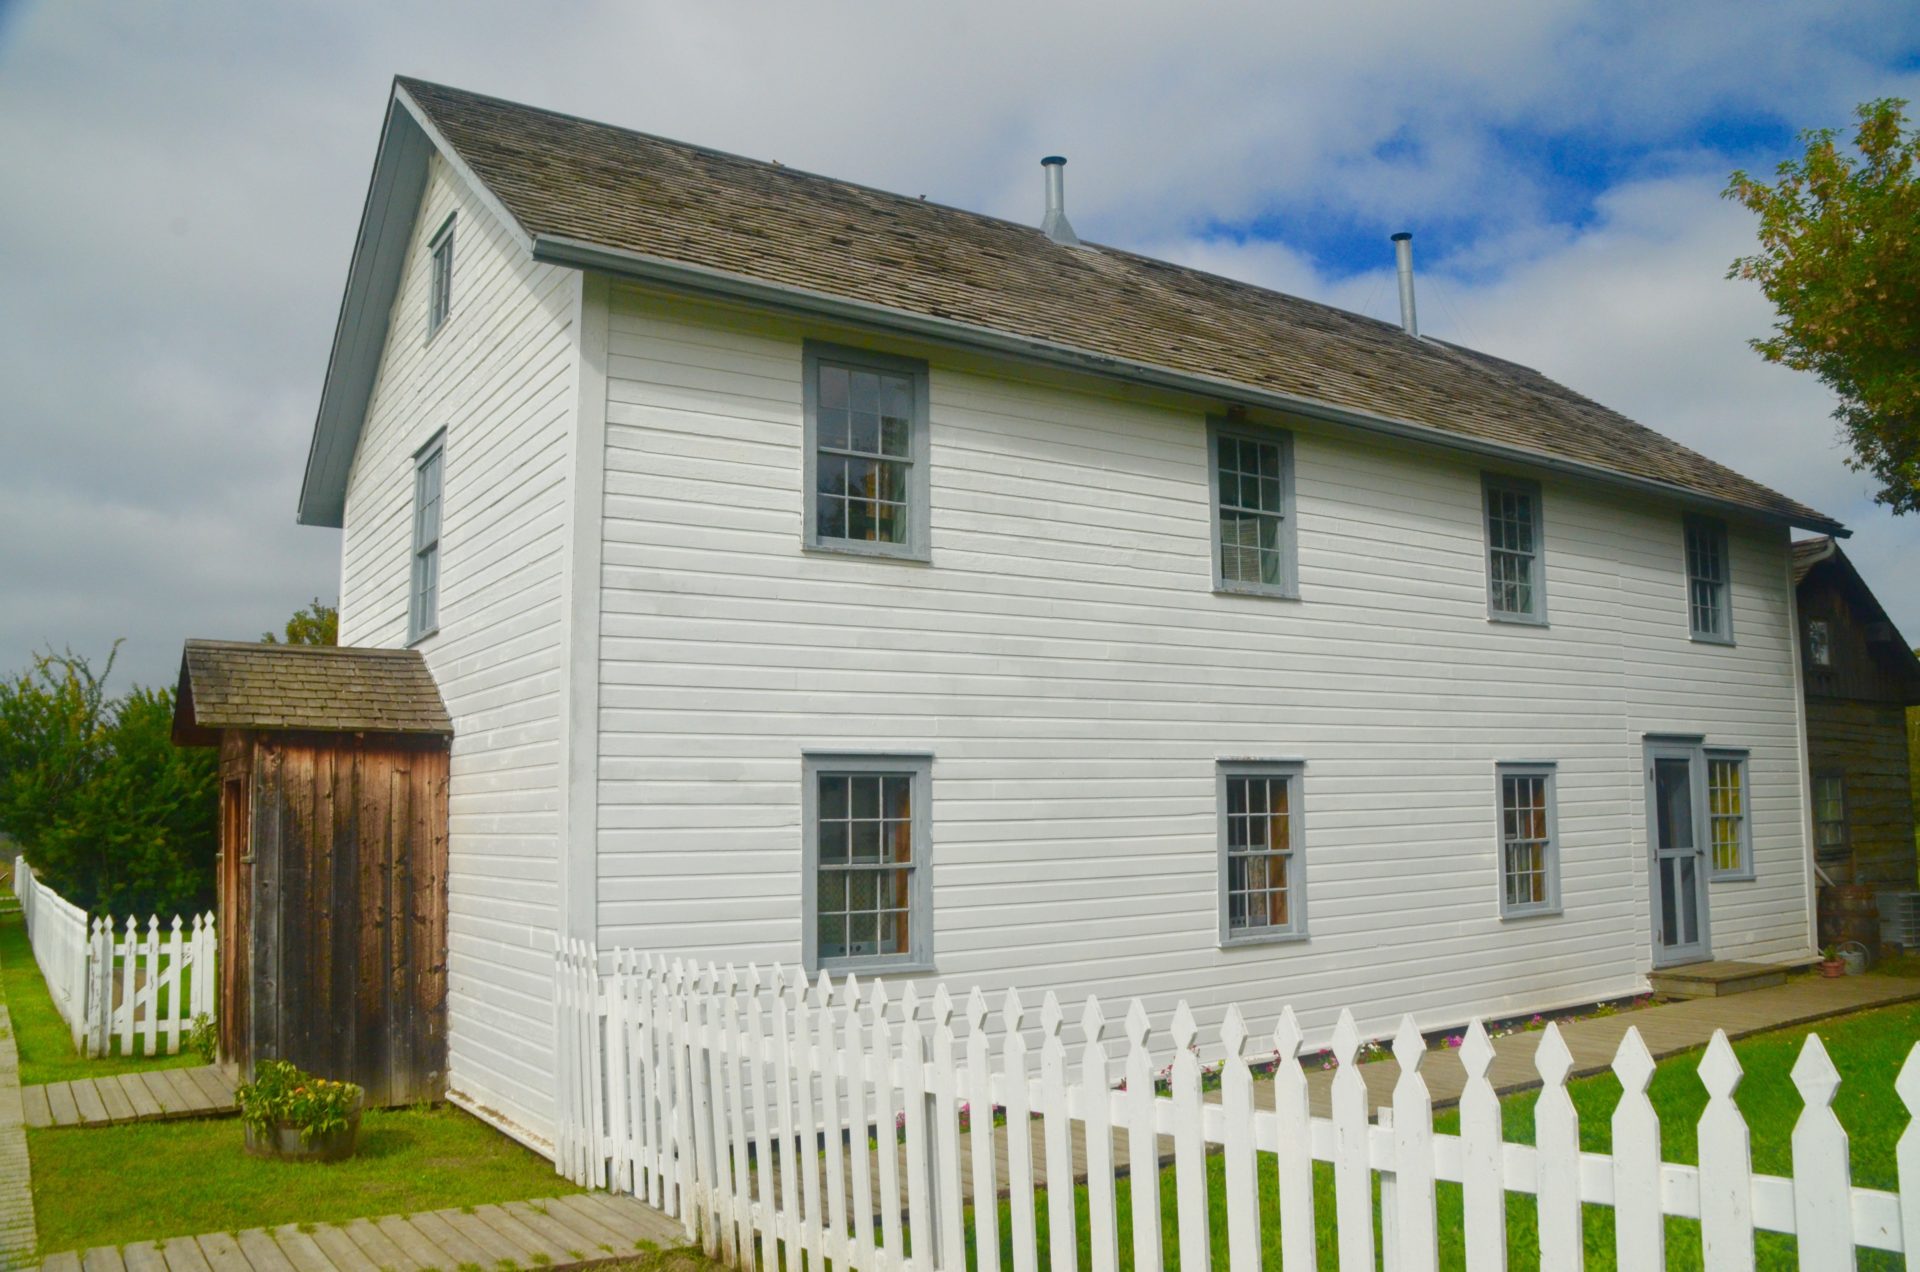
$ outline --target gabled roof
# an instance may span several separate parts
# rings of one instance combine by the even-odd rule
[[[1033,227],[417,80],[400,78],[377,170],[409,146],[404,121],[439,147],[497,209],[536,258],[995,350],[1434,442],[1670,494],[1702,504],[1843,534],[1840,524],[1520,365],[1318,303],[1109,247],[1061,245]],[[350,443],[336,478],[310,464],[301,520],[323,520],[342,500]],[[324,400],[314,453],[330,423]],[[340,405],[360,390],[342,381]]]
[[[221,729],[341,732],[450,736],[453,726],[434,681],[419,651],[192,640],[185,642],[172,736],[180,745],[212,745]]]
[[[1863,622],[1884,624],[1889,639],[1877,643],[1884,652],[1883,656],[1898,664],[1906,676],[1910,689],[1909,705],[1920,704],[1920,655],[1901,633],[1857,568],[1835,540],[1825,535],[1793,542],[1790,551],[1792,578],[1797,588],[1817,569],[1825,565],[1827,571],[1837,572],[1841,591],[1849,597],[1854,612]]]

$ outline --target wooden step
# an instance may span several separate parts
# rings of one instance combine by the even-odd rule
[[[1717,997],[1783,985],[1791,968],[1785,965],[1730,961],[1713,961],[1653,970],[1648,977],[1654,993],[1667,997],[1686,998]]]

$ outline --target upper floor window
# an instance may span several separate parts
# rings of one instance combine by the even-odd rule
[[[1707,751],[1706,756],[1711,851],[1711,876],[1717,878],[1751,878],[1753,874],[1746,756],[1739,752]]]
[[[1822,619],[1810,619],[1807,625],[1807,649],[1809,661],[1813,666],[1825,668],[1832,665],[1831,631],[1829,621]]]
[[[809,755],[804,762],[803,818],[806,831],[806,955],[810,971],[924,968],[931,964],[930,758],[925,756]]]
[[[1544,623],[1546,616],[1541,493],[1537,483],[1511,478],[1487,476],[1483,482],[1488,563],[1489,613],[1494,619]]]
[[[806,546],[929,560],[928,377],[924,362],[808,342],[803,357],[806,440]]]
[[[455,217],[450,216],[430,242],[431,272],[427,334],[429,339],[442,327],[450,311],[451,287],[453,269]]]
[[[409,643],[436,632],[438,625],[438,588],[440,576],[440,546],[443,492],[444,435],[442,430],[415,455],[413,540],[409,616]]]
[[[1302,853],[1304,845],[1301,799],[1302,766],[1294,762],[1222,762],[1218,773],[1219,837],[1222,944],[1306,935]]]
[[[1729,591],[1729,554],[1726,525],[1716,520],[1690,515],[1684,521],[1685,547],[1690,631],[1693,639],[1732,643]]]
[[[1554,767],[1541,764],[1500,764],[1498,768],[1501,887],[1501,915],[1507,918],[1559,912],[1559,850]]]
[[[1823,860],[1845,859],[1850,853],[1844,776],[1836,774],[1824,774],[1813,777],[1813,813],[1817,856]]]
[[[1213,420],[1209,426],[1210,466],[1213,490],[1214,568],[1216,590],[1296,597],[1297,593],[1292,436],[1285,431]]]

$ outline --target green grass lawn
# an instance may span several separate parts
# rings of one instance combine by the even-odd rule
[[[325,1222],[555,1196],[580,1191],[556,1174],[551,1163],[463,1112],[438,1108],[365,1113],[357,1156],[332,1165],[255,1159],[244,1152],[238,1119],[150,1122],[102,1128],[33,1130],[28,1135],[36,1218],[43,1253],[289,1223]]]
[[[131,1071],[204,1064],[199,1054],[185,1047],[179,1056],[84,1058],[75,1050],[68,1025],[58,1012],[33,955],[22,916],[16,911],[0,915],[0,988],[11,1019],[20,1062],[20,1082],[28,1085],[104,1076]]]
[[[1855,1186],[1891,1189],[1897,1185],[1894,1150],[1908,1117],[1892,1086],[1907,1053],[1920,1036],[1920,1004],[1908,1004],[1821,1022],[1816,1028],[1843,1079],[1833,1107],[1850,1136]],[[1788,1076],[1807,1029],[1759,1035],[1734,1045],[1746,1075],[1735,1097],[1750,1126],[1754,1172],[1787,1176],[1791,1169],[1790,1134],[1802,1104]],[[1696,1125],[1707,1098],[1695,1074],[1699,1052],[1671,1057],[1660,1064],[1648,1091],[1662,1122],[1664,1159],[1697,1165]],[[1610,1117],[1622,1094],[1618,1080],[1608,1074],[1575,1081],[1568,1086],[1581,1120],[1583,1150],[1610,1151]],[[1508,1194],[1509,1266],[1517,1272],[1539,1268],[1534,1202],[1531,1194]],[[1464,1265],[1460,1188],[1443,1183],[1439,1188],[1440,1255],[1443,1268]],[[1612,1208],[1589,1205],[1584,1216],[1588,1269],[1615,1268]],[[1331,1167],[1316,1163],[1316,1238],[1322,1266],[1336,1266]],[[1266,1265],[1279,1266],[1276,1159],[1262,1154],[1259,1163]],[[1222,1268],[1227,1262],[1223,1159],[1216,1154],[1208,1158],[1212,1262]],[[1668,1220],[1668,1267],[1677,1270],[1703,1267],[1698,1222]],[[1179,1267],[1174,1172],[1170,1166],[1159,1175],[1165,1267]],[[1511,1142],[1533,1143],[1535,1091],[1503,1099],[1505,1137]],[[1793,1238],[1762,1232],[1755,1243],[1760,1268],[1793,1268],[1796,1262]],[[1121,1262],[1131,1265],[1130,1179],[1118,1181]],[[1864,1269],[1903,1267],[1899,1255],[1861,1250],[1858,1265]],[[1081,1267],[1087,1265],[1086,1189],[1076,1188]],[[1003,1267],[1011,1260],[1010,1212],[1003,1202],[998,1216]],[[1049,1267],[1044,1194],[1039,1200],[1040,1267]],[[1436,1115],[1436,1131],[1458,1133],[1457,1114]]]

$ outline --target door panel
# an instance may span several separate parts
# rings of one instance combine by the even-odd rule
[[[1707,900],[1703,858],[1705,842],[1704,758],[1699,748],[1648,747],[1648,798],[1650,814],[1651,893],[1654,933],[1653,963],[1658,967],[1710,958]]]

